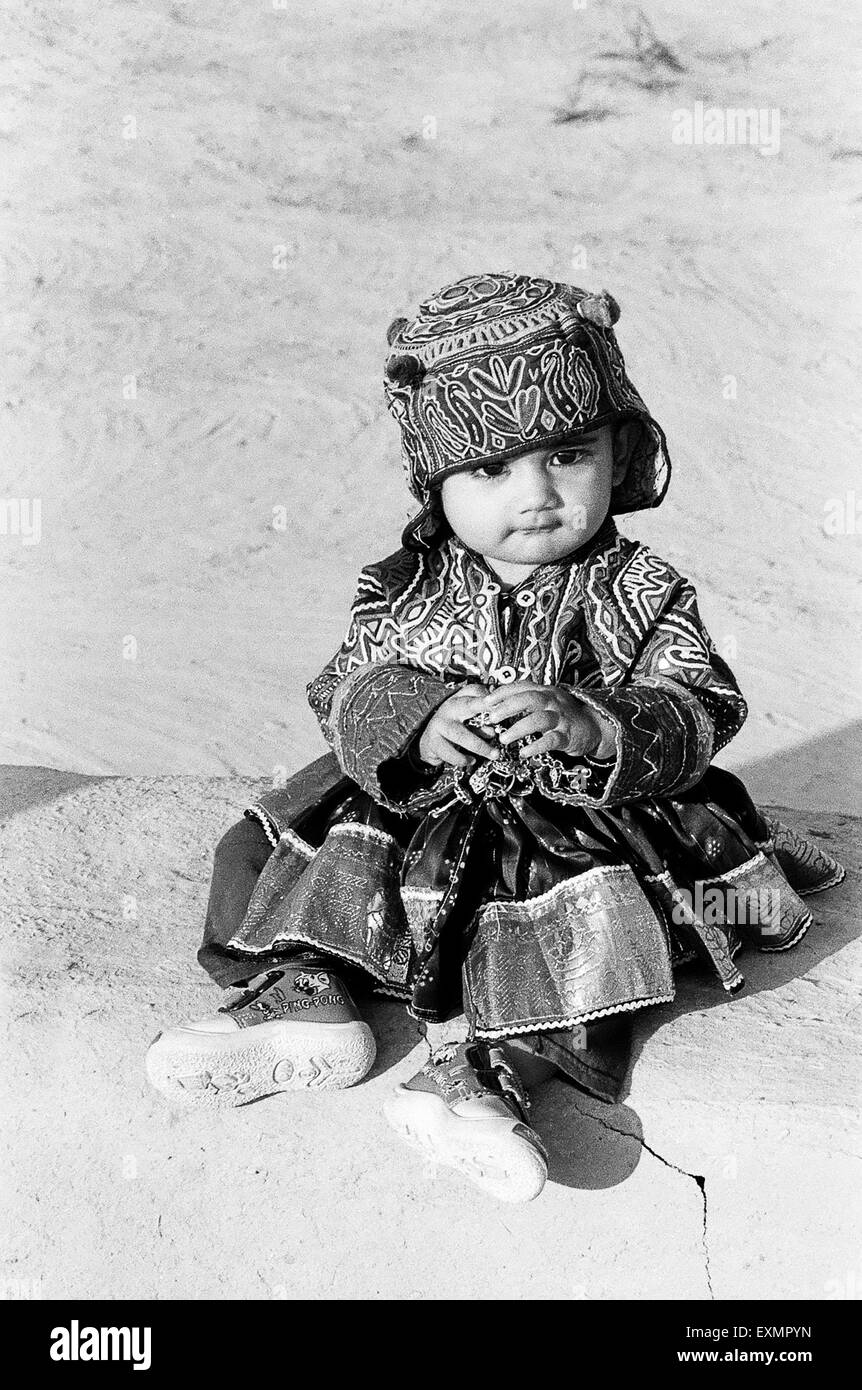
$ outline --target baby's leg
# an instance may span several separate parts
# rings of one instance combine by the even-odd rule
[[[223,989],[244,984],[250,979],[250,965],[227,950],[227,943],[235,936],[241,925],[255,886],[273,848],[259,822],[244,818],[229,828],[216,847],[203,938],[197,958],[200,965]],[[257,962],[251,969],[251,976],[259,973]],[[265,963],[272,964],[274,957]]]
[[[553,1063],[545,1057],[537,1054],[534,1042],[522,1037],[512,1037],[504,1040],[501,1045],[529,1091],[558,1074],[557,1069]]]
[[[256,882],[272,849],[261,827],[248,819],[233,826],[217,845],[203,940],[197,960],[224,989],[243,984],[249,986],[213,1015],[167,1029],[158,1035],[147,1053],[146,1070],[152,1084],[174,1102],[220,1107],[240,1105],[277,1091],[342,1088],[355,1084],[370,1070],[377,1052],[371,1030],[361,1017],[344,981],[340,964],[308,946],[253,960],[253,964],[233,954],[226,946],[241,924]]]
[[[536,1053],[534,1038],[510,1037],[497,1044],[507,1056],[528,1090],[556,1075],[557,1069],[550,1060]],[[469,1025],[465,1015],[461,1014],[440,1023],[425,1023],[420,1026],[420,1031],[425,1036],[432,1054],[442,1045],[465,1042],[469,1039]]]

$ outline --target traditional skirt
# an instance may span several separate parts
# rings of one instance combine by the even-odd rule
[[[813,920],[800,896],[839,883],[845,871],[829,854],[756,809],[739,778],[714,767],[686,794],[605,808],[587,808],[556,802],[538,794],[473,793],[467,777],[418,814],[400,815],[380,805],[341,772],[331,754],[305,769],[284,788],[267,794],[245,813],[260,821],[274,846],[253,893],[244,921],[226,950],[261,969],[308,945],[359,969],[377,992],[403,999],[415,1018],[440,1022],[463,1010],[477,1039],[545,1037],[582,1046],[585,1026],[672,1000],[675,970],[700,960],[730,995],[745,983],[735,959],[745,945],[765,952],[786,951],[800,940]]]

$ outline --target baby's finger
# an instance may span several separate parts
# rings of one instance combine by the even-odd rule
[[[440,756],[443,762],[449,765],[459,767],[472,767],[476,759],[455,746],[449,739],[441,737],[440,744]]]
[[[483,757],[493,759],[500,756],[500,751],[495,741],[487,740],[473,730],[465,727],[456,722],[446,725],[443,731],[443,736],[451,743],[460,748],[469,750]]]
[[[447,712],[461,723],[485,713],[484,701],[482,696],[473,696],[448,706]]]
[[[425,761],[436,766],[453,762],[453,748],[441,729],[437,727],[429,737],[427,745],[422,751],[422,755]],[[458,753],[459,760],[461,755]]]
[[[523,717],[536,712],[543,707],[536,695],[530,694],[519,700],[513,699],[504,706],[491,712],[483,712],[483,717],[490,729],[496,730],[509,724],[518,717]]]
[[[545,703],[540,688],[521,692],[517,691],[510,692],[505,699],[501,700],[491,709],[483,702],[483,711],[487,717],[495,722],[502,722],[525,711],[534,709]]]
[[[559,734],[554,729],[545,733],[538,739],[523,746],[519,751],[519,759],[530,759],[546,752],[559,751],[561,746]]]
[[[493,690],[485,693],[485,708],[496,711],[499,706],[504,703],[508,697],[529,692],[542,691],[544,687],[532,681],[518,681],[520,682],[502,684]]]
[[[571,726],[567,740],[568,746],[568,751],[574,755],[584,755],[592,745],[592,734],[588,728],[576,723]]]
[[[556,723],[555,717],[547,711],[537,710],[530,713],[512,725],[501,734],[500,740],[501,744],[506,745],[534,734],[542,734],[553,728]]]
[[[472,682],[461,687],[455,692],[451,698],[455,700],[459,700],[463,698],[468,699],[484,698],[488,693],[487,687],[479,683]]]

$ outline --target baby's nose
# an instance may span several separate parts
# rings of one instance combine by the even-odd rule
[[[559,496],[553,480],[545,470],[536,469],[525,473],[519,481],[520,485],[517,496],[519,507],[522,512],[539,511],[551,508],[559,502]]]

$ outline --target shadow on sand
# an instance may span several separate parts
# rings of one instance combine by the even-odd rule
[[[0,765],[0,821],[4,821],[34,807],[52,802],[69,792],[83,786],[110,780],[107,775],[90,775],[37,766]]]
[[[862,804],[862,721],[855,721],[805,743],[748,762],[734,771],[744,780],[753,799],[756,803],[780,802],[810,809],[822,807],[830,811],[857,815]]]

